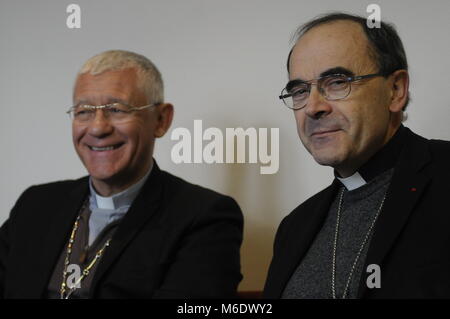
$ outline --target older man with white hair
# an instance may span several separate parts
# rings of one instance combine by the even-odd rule
[[[9,218],[0,229],[0,297],[5,298],[214,298],[233,297],[241,279],[239,250],[242,240],[243,219],[239,206],[231,198],[190,183],[161,170],[152,157],[155,139],[163,136],[169,128],[173,117],[173,105],[164,102],[162,77],[155,65],[144,56],[132,52],[115,50],[95,55],[85,63],[76,79],[73,96],[74,104],[67,112],[71,116],[74,147],[89,175],[80,179],[55,182],[31,187],[22,194],[12,210]]]

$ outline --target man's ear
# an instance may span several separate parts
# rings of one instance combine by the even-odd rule
[[[159,138],[160,137],[164,136],[164,135],[168,130],[169,129],[172,122],[174,111],[173,105],[169,103],[163,103],[157,106],[156,106],[158,110],[158,114],[157,125],[154,132],[155,137]]]
[[[392,92],[391,99],[391,103],[389,109],[391,112],[396,113],[402,111],[408,99],[409,87],[409,75],[407,70],[398,70],[393,73],[389,76],[392,78],[391,91]]]

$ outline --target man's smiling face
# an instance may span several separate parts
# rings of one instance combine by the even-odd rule
[[[115,124],[106,117],[104,111],[100,109],[96,110],[95,118],[87,123],[78,123],[74,120],[72,128],[74,146],[81,160],[87,169],[95,185],[100,182],[113,186],[119,189],[129,186],[145,175],[151,164],[155,137],[154,133],[157,123],[156,114],[152,108],[130,113],[128,120]],[[84,103],[91,105],[102,105],[117,102],[122,102],[135,107],[149,104],[147,97],[138,86],[138,78],[136,69],[132,68],[128,69],[107,71],[97,75],[86,73],[79,75],[76,82],[74,92],[74,104]]]

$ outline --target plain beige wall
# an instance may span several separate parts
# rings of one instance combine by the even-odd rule
[[[64,112],[71,106],[71,91],[75,74],[85,59],[107,49],[127,49],[146,55],[160,68],[166,84],[166,99],[175,105],[175,117],[172,128],[185,127],[192,130],[194,119],[202,119],[204,128],[217,127],[223,130],[227,127],[280,128],[280,169],[276,175],[259,175],[259,164],[175,164],[171,161],[170,152],[175,142],[169,139],[171,131],[157,143],[155,157],[162,168],[185,179],[233,196],[239,203],[245,215],[245,235],[242,249],[243,281],[239,290],[262,290],[271,255],[274,234],[281,219],[300,203],[330,183],[333,170],[316,164],[303,148],[297,136],[292,112],[284,108],[277,97],[287,79],[285,61],[290,45],[289,40],[298,25],[319,14],[332,10],[342,10],[365,15],[367,4],[376,3],[381,6],[382,19],[394,22],[404,42],[410,64],[412,100],[406,125],[428,138],[450,139],[449,121],[450,117],[449,92],[450,47],[448,42],[450,2],[446,0],[420,1],[306,1],[302,0],[266,1],[199,0],[177,1],[9,1],[0,3],[1,74],[0,141],[0,223],[6,219],[13,204],[23,190],[30,185],[83,176],[85,172],[72,147],[69,120]],[[80,4],[82,12],[82,27],[76,31],[66,28],[66,7],[71,3]]]

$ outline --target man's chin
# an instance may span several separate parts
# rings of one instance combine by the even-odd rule
[[[88,172],[92,179],[99,182],[106,183],[110,183],[114,181],[115,180],[117,176],[117,172],[113,171],[99,170],[89,170],[88,168]]]
[[[312,155],[315,161],[320,165],[326,166],[335,167],[339,166],[343,161],[342,156],[338,156],[338,154],[329,152],[320,152],[314,153],[313,151]]]

